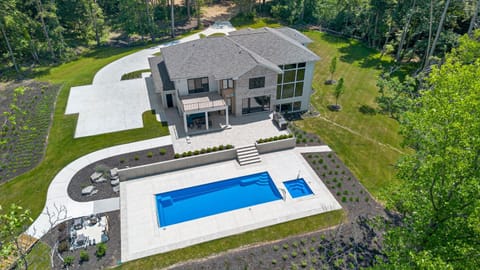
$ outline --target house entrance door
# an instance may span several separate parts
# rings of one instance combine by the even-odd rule
[[[166,95],[167,107],[169,108],[173,107],[173,96],[172,94],[168,94]]]

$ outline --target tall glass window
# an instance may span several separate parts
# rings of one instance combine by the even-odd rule
[[[279,74],[277,80],[277,99],[284,99],[302,96],[303,95],[303,91],[305,72],[306,63],[299,63],[295,64],[291,64],[278,66],[283,70],[283,74]]]

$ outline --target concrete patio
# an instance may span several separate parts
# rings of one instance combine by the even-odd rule
[[[266,112],[255,113],[239,117],[229,116],[230,128],[226,129],[220,128],[220,124],[225,125],[225,116],[215,114],[211,117],[212,123],[212,128],[208,131],[195,129],[187,135],[184,129],[183,121],[175,108],[170,108],[165,111],[163,117],[168,120],[169,128],[172,139],[174,149],[176,153],[182,153],[188,151],[200,150],[202,148],[231,144],[237,147],[254,144],[258,139],[276,136],[289,133],[285,130],[280,130],[272,123],[272,113]]]

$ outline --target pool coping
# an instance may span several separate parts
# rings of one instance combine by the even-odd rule
[[[309,216],[340,209],[340,205],[301,155],[303,149],[294,149],[261,155],[263,161],[259,164],[240,167],[236,161],[226,161],[185,170],[172,172],[121,183],[121,234],[122,258],[123,262],[173,250],[216,239]],[[292,199],[289,193],[286,199],[231,211],[165,227],[153,227],[157,224],[156,205],[154,196],[147,198],[149,194],[153,195],[165,191],[212,182],[224,179],[226,175],[234,175],[239,176],[262,171],[268,171],[281,194],[282,194],[283,182],[294,179],[298,172],[290,167],[285,169],[291,174],[287,177],[281,167],[283,162],[299,167],[302,172],[302,176],[316,195]],[[202,175],[203,181],[195,181],[195,175]],[[215,171],[215,177],[208,173],[212,167]],[[316,150],[330,151],[329,147],[320,149]],[[280,168],[278,172],[271,172],[275,168]]]

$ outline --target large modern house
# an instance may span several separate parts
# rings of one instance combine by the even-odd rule
[[[266,27],[259,29],[247,29],[231,32],[228,36],[216,37],[210,37],[166,47],[161,49],[161,56],[149,59],[155,90],[161,97],[164,108],[176,107],[183,119],[185,131],[194,127],[194,120],[201,118],[207,130],[211,124],[208,116],[219,115],[224,116],[225,126],[229,125],[228,115],[233,114],[237,116],[262,111],[269,111],[290,112],[308,110],[314,66],[320,58],[305,46],[313,41],[298,31],[288,27],[278,28],[270,28]]]

